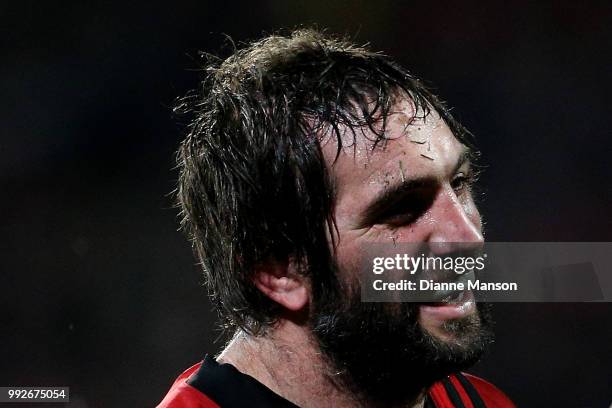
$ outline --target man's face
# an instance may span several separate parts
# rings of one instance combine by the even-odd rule
[[[337,189],[336,219],[339,236],[336,261],[344,279],[353,279],[365,243],[387,242],[391,245],[406,242],[435,243],[428,247],[441,255],[448,254],[458,249],[454,243],[470,243],[471,249],[477,249],[483,242],[481,218],[473,199],[470,184],[472,173],[468,149],[456,139],[449,128],[435,111],[424,119],[416,119],[408,126],[413,115],[412,104],[404,103],[401,111],[391,116],[387,136],[390,140],[384,146],[381,142],[372,152],[372,142],[364,137],[358,137],[354,146],[346,148],[332,167]],[[447,320],[467,317],[475,312],[473,299],[469,297],[453,309],[448,306],[433,307],[424,305],[420,307],[419,320],[422,327],[440,339],[451,341],[455,340],[443,328]],[[333,160],[337,148],[330,143],[323,148],[328,160]]]
[[[337,143],[332,140],[323,143],[323,151],[333,176],[336,189],[335,219],[338,233],[334,267],[345,293],[339,294],[340,299],[329,299],[315,307],[313,328],[321,347],[360,389],[370,386],[369,394],[385,395],[391,399],[414,398],[416,393],[440,376],[473,364],[484,350],[488,335],[472,297],[468,296],[455,304],[370,304],[359,301],[359,278],[360,258],[367,243],[435,243],[433,255],[451,254],[458,249],[454,243],[470,243],[467,249],[478,249],[483,241],[481,219],[470,190],[471,171],[468,150],[455,137],[437,113],[433,112],[424,119],[411,120],[414,116],[411,103],[405,102],[389,119],[386,136],[390,140],[381,142],[373,150],[371,138],[358,132],[355,141],[349,131],[340,155],[336,161]],[[397,380],[402,384],[403,395],[390,395]]]

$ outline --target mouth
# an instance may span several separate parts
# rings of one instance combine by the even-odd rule
[[[447,290],[435,291],[432,296],[433,302],[424,303],[420,305],[421,318],[428,318],[442,321],[452,319],[458,319],[463,318],[473,313],[476,308],[476,304],[474,296],[471,290],[466,289],[462,290]],[[467,281],[475,279],[474,271],[470,271],[458,277],[454,282],[460,282],[464,283],[464,287],[467,287]]]
[[[472,292],[468,290],[465,290],[449,296],[446,301],[423,304],[419,306],[420,316],[423,319],[442,321],[453,319],[460,319],[471,315],[476,309],[476,303]]]
[[[472,292],[468,290],[465,290],[449,296],[445,301],[423,304],[419,307],[422,319],[427,317],[439,320],[459,319],[468,316],[474,312],[476,303]]]
[[[466,297],[470,296],[473,292],[466,290],[460,291],[452,291],[447,295],[443,297],[440,301],[434,302],[430,302],[427,304],[434,306],[459,305],[465,303]]]

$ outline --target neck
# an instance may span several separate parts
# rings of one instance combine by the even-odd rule
[[[229,363],[241,372],[254,378],[274,392],[297,405],[305,408],[328,407],[364,407],[370,405],[363,402],[363,399],[339,385],[337,381],[333,381],[334,375],[333,369],[319,350],[316,342],[304,326],[297,325],[287,320],[282,320],[263,336],[251,336],[239,330],[217,359],[221,363]],[[424,398],[420,398],[412,407],[417,408],[424,406]]]

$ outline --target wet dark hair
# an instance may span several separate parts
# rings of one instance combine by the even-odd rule
[[[444,104],[410,73],[386,56],[312,29],[299,29],[287,35],[273,35],[247,45],[223,61],[209,56],[200,87],[179,100],[176,111],[191,116],[186,136],[178,152],[179,178],[177,196],[181,211],[181,225],[191,239],[204,271],[209,292],[225,327],[238,327],[252,334],[260,334],[277,319],[281,307],[261,293],[252,282],[254,270],[272,262],[285,263],[292,259],[310,279],[314,298],[332,289],[335,281],[329,274],[332,256],[329,239],[334,240],[334,187],[319,144],[324,135],[335,137],[339,153],[346,146],[344,132],[361,133],[372,139],[372,146],[385,141],[386,122],[398,98],[409,99],[424,117],[433,109],[439,113],[459,140],[471,147],[469,134],[450,114]]]

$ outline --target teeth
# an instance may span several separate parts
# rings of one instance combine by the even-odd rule
[[[440,301],[443,303],[452,303],[450,304],[461,303],[463,300],[465,295],[465,291],[461,291],[447,296]]]

